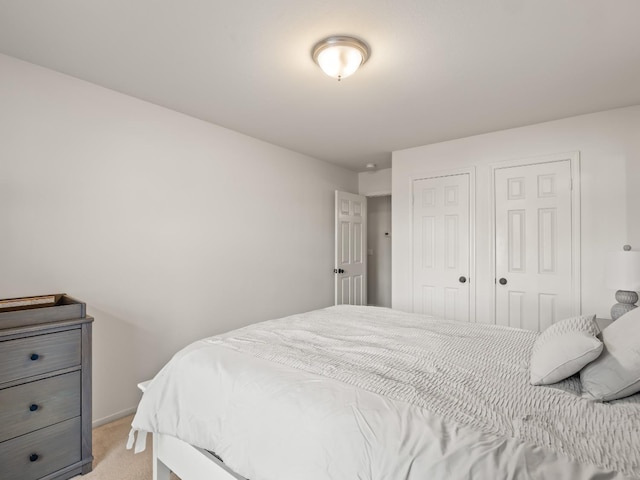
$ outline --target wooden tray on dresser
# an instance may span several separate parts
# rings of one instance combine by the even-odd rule
[[[86,304],[64,294],[53,294],[49,295],[9,299],[0,300],[0,329],[11,328],[52,322],[86,317]]]

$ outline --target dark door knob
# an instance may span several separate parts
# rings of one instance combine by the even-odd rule
[[[32,462],[34,462],[38,460],[39,456],[35,453],[34,453],[30,455],[29,460]]]
[[[30,359],[33,361],[35,361],[39,359],[39,355],[35,353],[33,354],[31,354]]]
[[[29,408],[30,411],[33,412],[37,410],[39,409],[37,408],[39,408],[37,404],[31,404]]]
[[[499,282],[502,285],[506,285],[507,283],[507,279],[505,278],[501,278],[500,277]]]
[[[344,273],[344,269],[334,269],[334,273],[339,274],[340,274]]]
[[[461,276],[460,278],[459,276],[459,282],[462,283],[466,283],[467,280],[465,276]]]

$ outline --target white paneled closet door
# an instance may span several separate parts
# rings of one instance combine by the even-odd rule
[[[367,247],[367,201],[366,197],[345,192],[335,191],[335,266],[334,270],[335,278],[335,304],[367,305],[367,265],[366,261]]]
[[[470,174],[460,174],[415,180],[413,186],[413,311],[443,318],[469,322],[470,316]]]
[[[572,250],[572,177],[570,159],[536,164],[494,169],[495,202],[496,324],[541,331],[556,321],[571,316],[575,310],[573,294]]]

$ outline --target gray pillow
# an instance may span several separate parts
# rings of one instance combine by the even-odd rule
[[[530,361],[530,384],[535,385],[546,385],[558,382],[580,371],[583,367],[597,358],[602,353],[603,343],[596,337],[600,330],[595,320],[595,315],[587,315],[565,319],[555,323],[543,331],[534,344]]]
[[[583,397],[604,401],[613,400],[626,397],[640,391],[640,308],[636,308],[620,317],[602,331],[601,337],[604,344],[602,355],[595,361],[584,368],[580,373],[583,393]]]

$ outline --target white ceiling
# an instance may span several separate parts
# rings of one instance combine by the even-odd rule
[[[0,52],[5,53],[154,103],[361,172],[368,161],[387,168],[394,150],[622,106],[640,104],[640,0],[99,0],[1,0],[0,5]],[[339,83],[324,75],[313,62],[309,51],[319,39],[334,34],[351,34],[366,40],[372,49],[370,60],[360,71]]]

